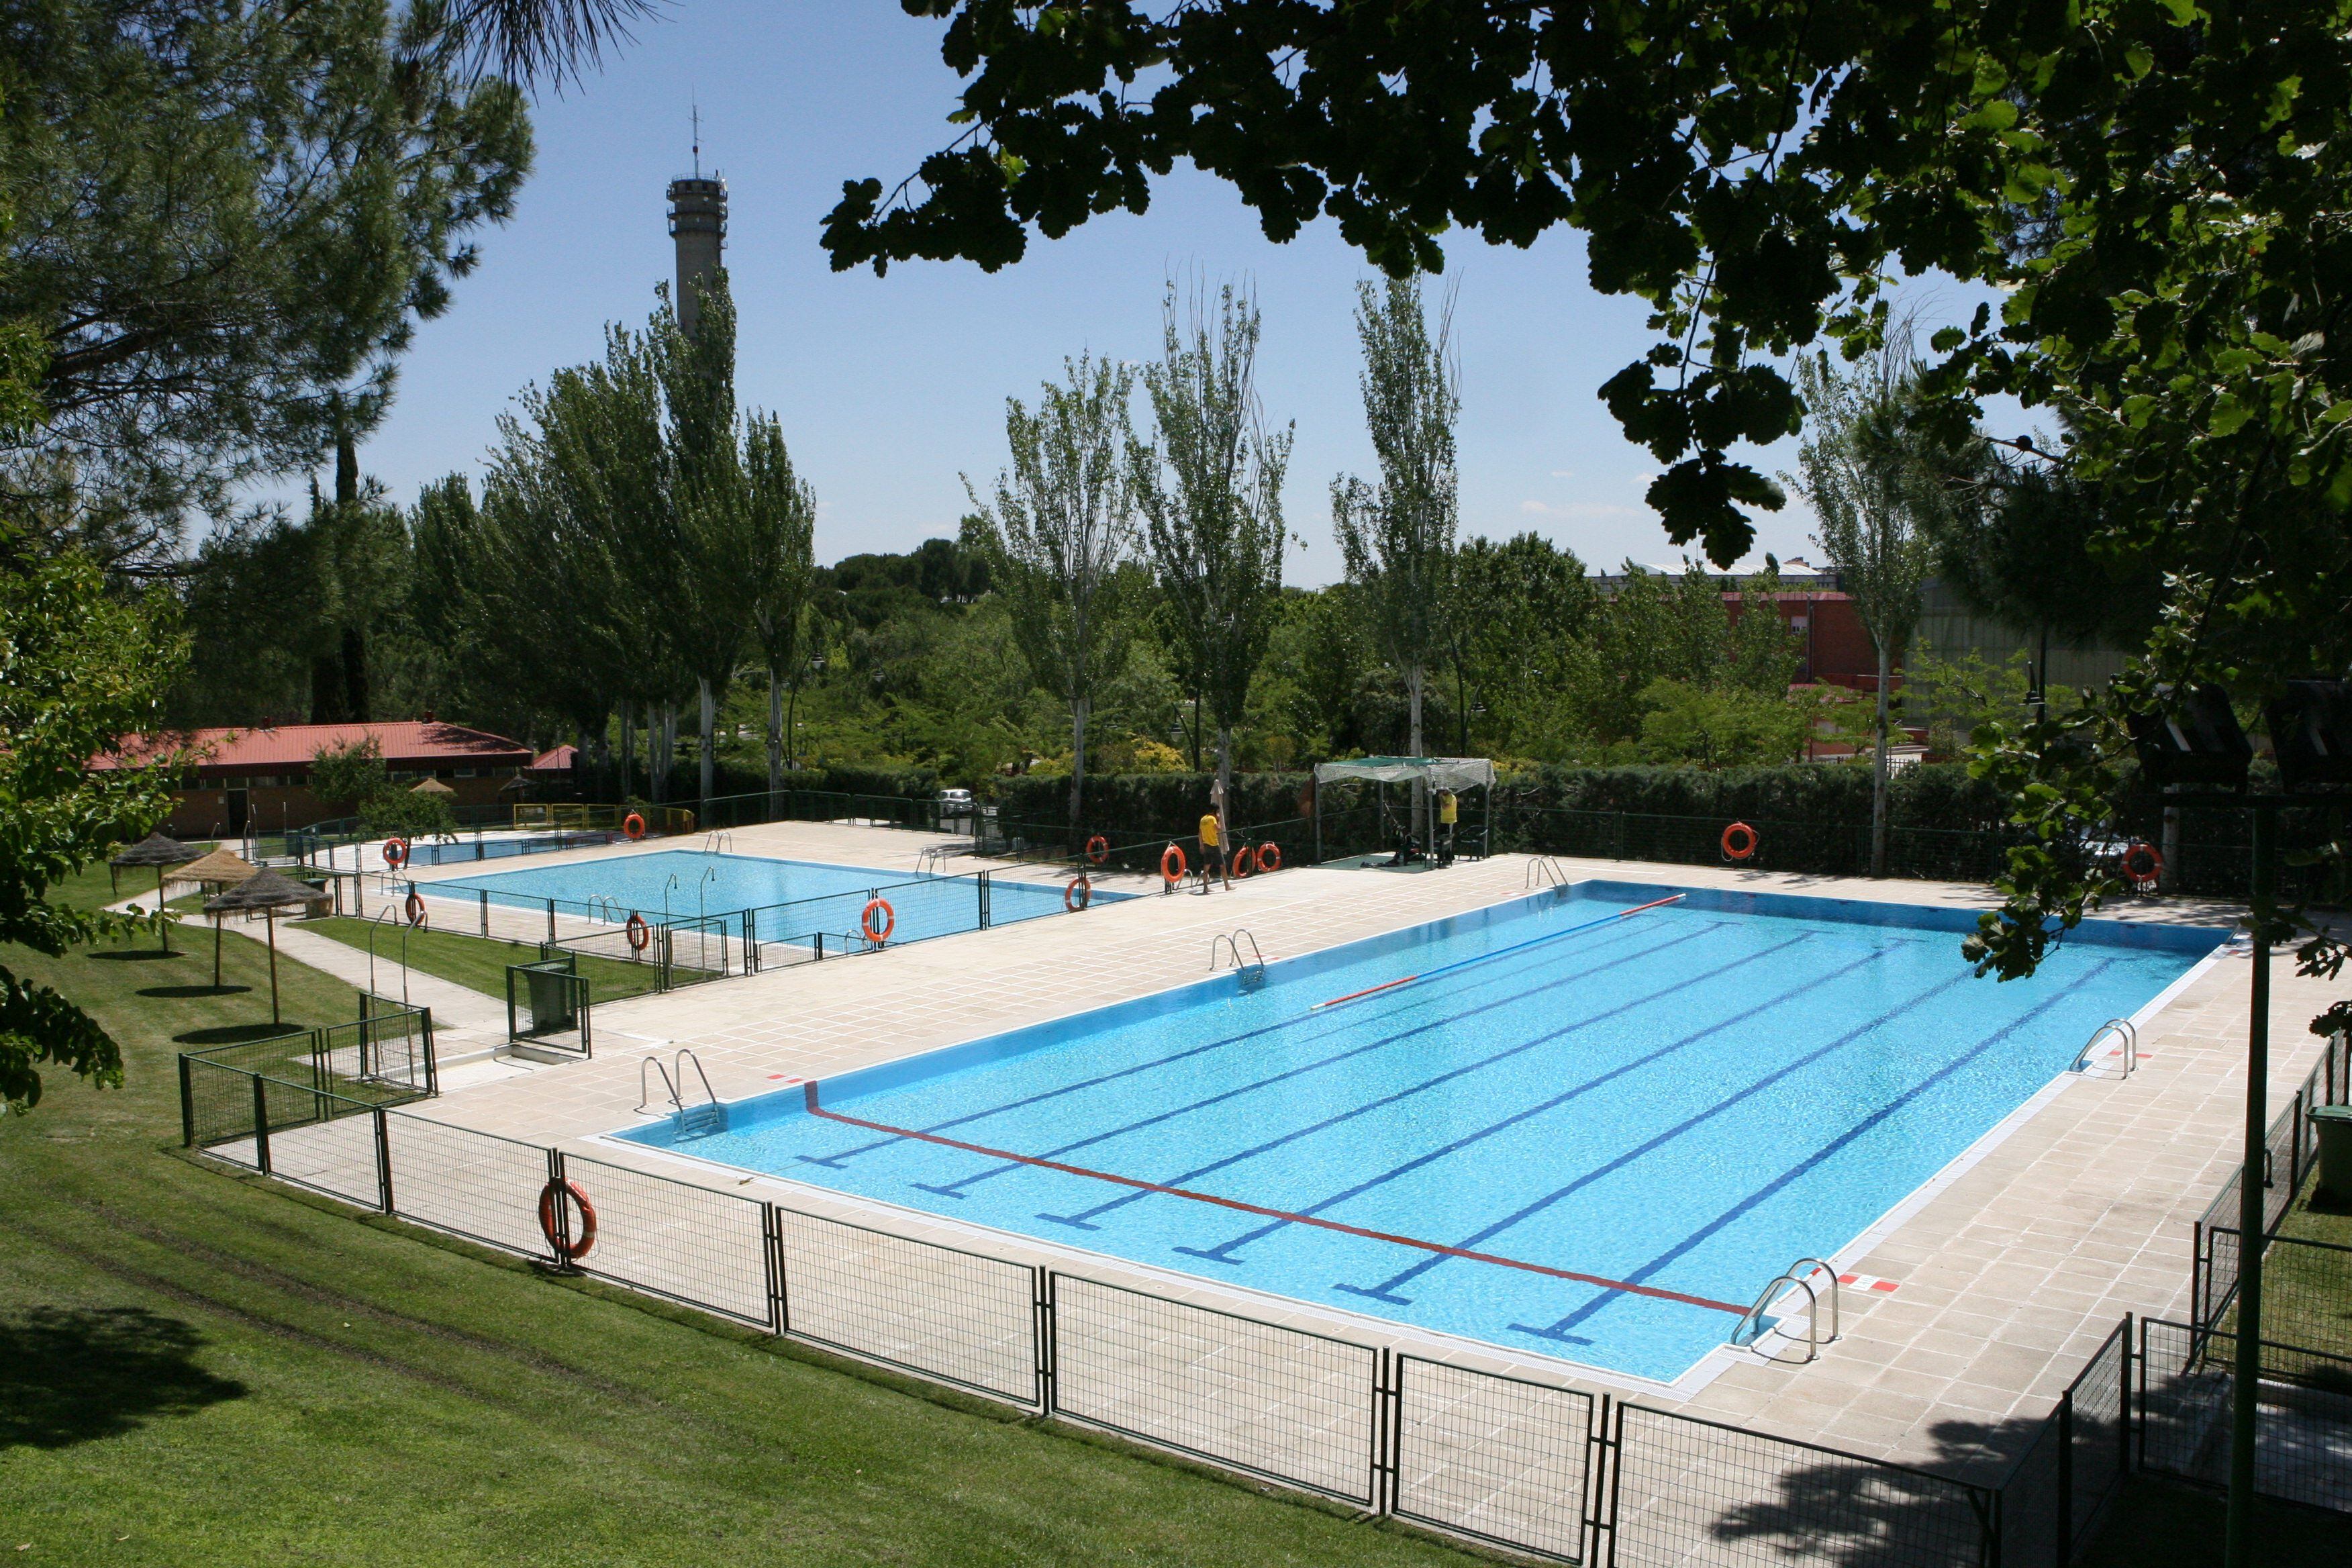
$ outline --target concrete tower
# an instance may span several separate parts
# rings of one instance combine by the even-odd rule
[[[694,174],[675,179],[668,184],[668,226],[676,247],[676,306],[681,330],[691,336],[696,329],[698,312],[694,285],[710,280],[721,266],[727,219],[727,188],[721,176],[703,176],[699,170],[698,110],[694,141]]]

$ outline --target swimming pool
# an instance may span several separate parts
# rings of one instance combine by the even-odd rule
[[[2098,1025],[2145,1007],[2222,940],[2215,931],[2090,921],[2024,982],[1976,980],[1958,952],[1967,911],[1591,881],[1268,967],[1260,984],[1230,972],[1213,980],[727,1107],[722,1130],[698,1135],[667,1121],[622,1133],[633,1141],[1151,1264],[1668,1382],[1719,1346],[1759,1289],[1801,1255],[1832,1257],[2068,1067]]]
[[[911,878],[905,872],[830,864],[681,850],[666,850],[418,883],[420,892],[477,898],[486,892],[492,903],[539,910],[552,900],[563,913],[602,912],[618,921],[632,912],[678,921],[759,909],[761,940],[779,941],[802,932],[847,933],[856,931],[867,900],[877,893],[891,904],[894,942],[947,934],[1063,911],[1064,891],[1061,886],[992,878],[983,897],[974,876]],[[1108,902],[1131,896],[1096,889],[1091,899]]]

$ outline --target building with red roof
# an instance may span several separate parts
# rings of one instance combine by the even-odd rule
[[[219,837],[308,826],[349,809],[350,802],[320,802],[310,790],[310,763],[319,753],[373,739],[394,784],[412,784],[431,777],[449,785],[457,806],[496,804],[503,785],[536,762],[531,748],[515,740],[429,718],[418,721],[214,728],[126,738],[115,752],[92,761],[93,770],[127,766],[172,752],[186,757],[171,816],[162,829],[175,837]]]

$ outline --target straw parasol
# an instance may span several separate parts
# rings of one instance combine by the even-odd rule
[[[432,795],[454,796],[457,793],[451,786],[436,778],[428,776],[414,786],[411,793]]]
[[[155,831],[140,842],[110,858],[109,863],[115,871],[131,867],[153,867],[157,872],[157,904],[163,954],[169,956],[169,922],[163,919],[164,868],[188,863],[196,859],[202,852]]]
[[[212,852],[171,872],[168,881],[199,883],[210,893],[244,883],[258,874],[258,868],[226,848],[216,848]],[[222,983],[222,918],[215,912],[215,955],[214,986],[218,989]]]
[[[263,868],[238,885],[230,888],[204,902],[204,912],[215,915],[254,910],[263,910],[268,928],[273,1024],[280,1022],[274,933],[274,913],[277,909],[306,903],[316,895],[312,889],[269,868]]]

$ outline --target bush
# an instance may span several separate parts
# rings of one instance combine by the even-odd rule
[[[376,741],[371,736],[341,747],[323,748],[313,754],[310,771],[310,792],[328,810],[352,814],[392,786]]]

